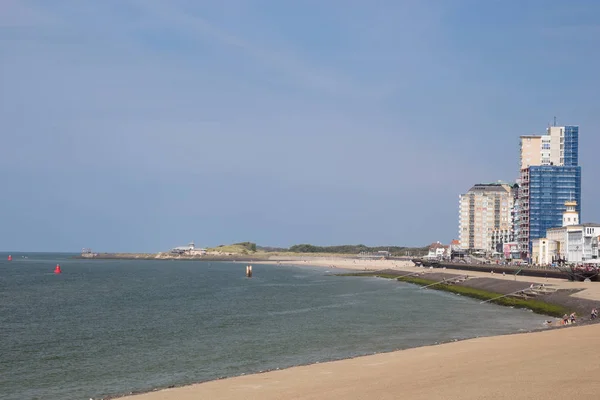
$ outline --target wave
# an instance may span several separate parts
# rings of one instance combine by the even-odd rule
[[[289,310],[275,311],[269,312],[266,314],[270,316],[283,315],[296,314],[307,313],[315,311],[324,309],[341,308],[358,304],[361,302],[357,301],[352,301],[350,302],[338,303],[327,305],[312,307],[302,308]]]

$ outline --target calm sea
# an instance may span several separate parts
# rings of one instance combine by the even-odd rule
[[[75,260],[61,254],[14,254],[12,263],[2,254],[0,261],[0,398],[8,400],[44,399],[86,399],[214,379],[221,377],[368,354],[478,336],[501,334],[542,327],[544,317],[529,312],[480,303],[471,299],[384,279],[330,276],[340,270],[327,271],[323,268],[253,265],[254,278],[245,278],[245,264],[180,261],[123,261]],[[53,269],[59,262],[64,273],[55,276]]]

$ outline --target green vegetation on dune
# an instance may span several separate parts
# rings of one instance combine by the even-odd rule
[[[499,297],[504,295],[502,294],[455,284],[439,284],[429,287],[432,289],[445,291],[473,298],[484,301],[489,300],[495,304],[517,308],[529,309],[536,313],[550,316],[559,317],[569,313],[567,309],[562,306],[533,299],[523,299],[511,297]],[[398,281],[425,286],[433,284],[437,282],[414,276],[397,277],[397,275],[373,272],[367,272],[365,273],[356,273],[340,274],[340,276],[372,276],[391,279],[397,279]]]
[[[239,246],[250,252],[256,252],[257,250],[257,246],[255,243],[249,242],[239,242],[241,243],[236,243],[232,245],[235,246]]]
[[[294,245],[287,249],[289,252],[302,253],[322,253],[345,254],[358,254],[362,252],[373,253],[380,251],[388,251],[395,256],[403,256],[409,253],[415,256],[426,254],[428,250],[428,247],[416,248],[397,246],[382,246],[370,247],[362,244],[356,245],[321,246],[316,246],[309,244],[297,244],[299,245]]]
[[[427,253],[429,247],[416,248],[397,246],[381,246],[371,247],[360,244],[356,245],[322,246],[317,246],[309,244],[302,244],[294,245],[288,248],[266,247],[257,246],[254,242],[241,242],[228,245],[222,245],[212,248],[208,248],[207,251],[212,252],[219,252],[235,254],[280,255],[315,256],[355,256],[361,253],[375,253],[379,251],[389,251],[392,256],[405,256],[408,254],[412,256],[420,256]]]
[[[237,254],[251,254],[257,252],[257,247],[255,243],[249,242],[240,242],[242,243],[237,243],[229,245],[222,245],[212,248],[207,249],[208,252],[217,252]]]

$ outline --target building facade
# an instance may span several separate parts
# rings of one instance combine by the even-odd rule
[[[538,136],[533,135],[521,136],[520,184],[519,197],[519,211],[518,220],[514,222],[518,229],[517,241],[522,258],[530,258],[532,251],[533,240],[546,237],[546,229],[562,226],[562,216],[565,209],[565,201],[572,200],[577,202],[577,212],[581,214],[581,169],[578,165],[578,144],[579,128],[575,126],[553,126],[548,128],[546,134]]]
[[[512,241],[514,237],[512,226],[515,185],[499,182],[498,183],[480,184],[474,185],[467,193],[460,195],[459,206],[459,240],[461,248],[467,250],[479,250],[491,253],[503,251],[503,244]]]
[[[529,214],[529,241],[546,236],[546,231],[550,228],[563,226],[563,215],[566,203],[573,199],[577,205],[576,213],[580,214],[581,190],[581,167],[543,166],[530,166],[529,171],[529,202],[528,206]]]
[[[522,170],[532,165],[542,165],[542,136],[538,135],[525,135],[520,137],[520,162],[521,166],[520,169]]]
[[[425,258],[432,259],[438,259],[436,260],[449,259],[451,256],[451,246],[445,245],[438,241],[430,245],[429,249],[428,254]]]
[[[532,264],[542,265],[546,265],[558,262],[567,262],[569,254],[567,250],[568,234],[571,229],[577,229],[579,222],[579,215],[577,211],[577,201],[570,200],[565,202],[565,209],[562,215],[562,226],[547,229],[543,238],[532,239],[531,258]]]
[[[594,224],[588,223],[571,227],[567,232],[567,261],[570,263],[578,263],[593,260],[598,258],[597,244],[598,236],[600,236],[600,224]]]
[[[533,241],[532,248],[532,255],[531,260],[534,265],[547,265],[551,264],[555,261],[556,247],[556,241],[545,238],[541,238]]]

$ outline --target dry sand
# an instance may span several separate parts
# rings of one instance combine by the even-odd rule
[[[478,399],[560,399],[565,398],[600,399],[600,352],[596,349],[600,334],[600,324],[563,328],[539,332],[473,339],[394,352],[232,378],[126,397],[131,400],[197,400],[201,399],[222,400],[242,399],[247,400],[319,400],[342,399],[346,400],[445,399]],[[319,266],[361,270],[379,270],[387,268],[410,271],[423,271],[425,268],[413,267],[412,263],[383,260],[360,262],[338,259],[316,259],[307,262],[295,261],[286,264]],[[600,300],[600,283],[570,282],[557,279],[516,277],[525,281],[535,281],[564,288],[585,288],[580,294],[594,300]],[[495,274],[468,271],[468,275],[491,277],[499,279],[515,279]]]

